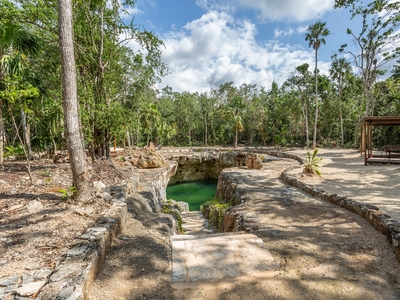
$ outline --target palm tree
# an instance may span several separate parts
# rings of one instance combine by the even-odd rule
[[[342,103],[342,92],[348,78],[352,71],[351,63],[344,58],[340,58],[334,57],[331,65],[330,72],[333,81],[336,81],[338,89],[338,94],[339,114],[341,130],[341,147],[345,146],[344,145],[344,132],[343,125],[342,106],[341,101]]]
[[[235,135],[234,148],[237,148],[238,144],[238,133],[243,131],[245,129],[244,128],[241,115],[242,111],[245,107],[245,106],[241,97],[237,96],[235,96],[229,104],[222,112],[222,118],[229,122],[232,122],[233,126],[233,128],[235,131]]]
[[[313,143],[313,148],[316,148],[316,136],[317,132],[318,112],[318,71],[317,67],[318,55],[318,51],[321,45],[322,44],[326,44],[325,37],[327,37],[330,33],[329,29],[326,28],[326,22],[317,21],[317,22],[309,26],[305,35],[305,40],[309,43],[309,47],[312,47],[315,51],[315,85],[316,103],[315,122],[314,126]]]

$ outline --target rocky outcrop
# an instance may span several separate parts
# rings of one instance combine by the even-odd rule
[[[216,150],[210,150],[210,151],[174,153],[173,154],[165,153],[164,157],[169,160],[178,162],[176,174],[171,179],[170,184],[181,182],[185,182],[206,179],[210,178],[216,180],[223,169],[235,166],[236,162],[236,156],[237,156],[243,153],[239,151],[227,151],[223,152]]]
[[[173,161],[168,161],[164,167],[155,169],[140,169],[138,170],[140,181],[139,179],[138,193],[148,200],[148,204],[151,208],[153,212],[157,212],[161,210],[163,205],[163,201],[166,200],[166,189],[170,181],[173,177],[177,170],[178,164]]]

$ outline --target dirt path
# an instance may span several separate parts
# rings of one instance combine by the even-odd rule
[[[311,197],[283,183],[278,176],[287,167],[296,164],[291,160],[279,159],[266,164],[264,170],[231,169],[227,175],[235,182],[246,200],[246,204],[236,208],[252,231],[264,241],[275,259],[280,265],[280,270],[211,282],[171,284],[170,245],[167,232],[162,230],[150,232],[146,224],[142,225],[145,220],[129,220],[129,231],[120,237],[107,259],[103,269],[91,290],[90,299],[261,299],[374,299],[391,300],[400,299],[400,265],[384,236],[377,232],[362,218],[344,209]],[[133,218],[135,213],[131,211]]]

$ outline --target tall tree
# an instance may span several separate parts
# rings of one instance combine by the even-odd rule
[[[344,145],[344,127],[343,123],[342,102],[342,98],[343,90],[348,79],[351,74],[352,70],[350,62],[343,58],[337,58],[336,55],[333,59],[330,70],[330,74],[333,81],[336,82],[338,93],[338,98],[339,114],[341,133],[341,147],[345,146]]]
[[[312,47],[315,51],[315,97],[316,97],[315,104],[315,119],[313,139],[313,143],[312,147],[316,149],[316,140],[318,120],[318,71],[317,67],[318,59],[318,51],[321,45],[322,44],[326,44],[325,38],[330,34],[329,29],[326,28],[326,22],[317,21],[317,22],[309,26],[305,35],[305,40],[309,43],[309,47]]]
[[[373,115],[374,107],[375,103],[373,95],[373,88],[378,76],[385,73],[383,66],[389,62],[392,62],[400,53],[400,47],[396,47],[400,34],[400,19],[399,15],[400,5],[399,1],[384,0],[374,1],[364,6],[363,1],[349,0],[336,1],[336,7],[350,7],[351,19],[357,16],[361,17],[362,23],[361,30],[357,33],[348,27],[347,32],[352,38],[356,47],[354,51],[345,44],[341,45],[340,52],[350,55],[353,59],[355,66],[358,68],[363,81],[363,89],[365,101],[365,116]]]
[[[77,90],[76,72],[74,50],[73,40],[72,13],[72,0],[58,0],[58,20],[60,52],[61,56],[62,78],[62,92],[65,132],[73,177],[73,183],[76,189],[75,198],[79,200],[84,200],[88,198],[89,192],[89,182],[86,157],[85,150],[82,141],[78,111]]]

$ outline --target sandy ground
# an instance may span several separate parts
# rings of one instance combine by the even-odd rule
[[[322,176],[305,176],[301,177],[301,181],[317,186],[322,190],[340,195],[364,203],[375,205],[398,221],[400,221],[400,165],[364,165],[364,159],[357,150],[341,149],[319,149],[318,156],[322,158],[321,167]],[[307,151],[305,150],[289,151],[305,158]],[[298,168],[290,173],[300,176]]]

